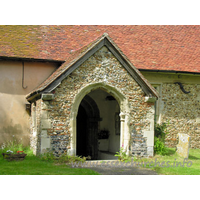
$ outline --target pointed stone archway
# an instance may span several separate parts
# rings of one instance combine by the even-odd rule
[[[130,138],[128,122],[129,120],[129,111],[128,102],[125,96],[115,88],[103,82],[100,83],[90,84],[78,92],[79,93],[75,96],[74,101],[72,106],[72,110],[70,120],[71,130],[71,144],[70,142],[71,149],[69,150],[69,154],[72,155],[77,155],[77,118],[80,105],[82,108],[85,100],[84,99],[87,94],[87,97],[89,93],[95,90],[100,89],[106,92],[115,98],[118,103],[120,111],[120,115],[119,113],[120,119],[120,144],[119,146],[124,148],[128,154],[129,152],[129,148]]]
[[[36,108],[39,112],[38,117],[41,122],[37,126],[37,137],[42,136],[44,140],[39,140],[39,144],[43,146],[43,150],[47,150],[51,148],[57,156],[61,155],[66,150],[68,154],[77,155],[77,117],[80,104],[86,95],[95,90],[99,89],[103,90],[112,96],[119,103],[120,117],[120,146],[126,150],[128,155],[130,150],[132,155],[139,155],[143,156],[148,155],[153,156],[154,134],[154,125],[153,121],[154,109],[154,102],[158,97],[157,92],[143,76],[133,65],[121,51],[108,35],[104,35],[91,43],[82,50],[70,58],[64,63],[44,82],[27,96],[27,100],[32,103],[38,101]],[[83,110],[82,114],[86,115]]]

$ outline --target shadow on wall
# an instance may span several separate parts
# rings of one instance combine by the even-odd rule
[[[29,116],[26,110],[25,109],[25,105],[24,101],[23,96],[15,97],[17,96],[5,96],[3,93],[3,96],[0,92],[0,141],[0,145],[8,141],[13,141],[14,139],[21,142],[21,137],[22,139],[22,143],[25,145],[29,145],[30,142],[29,137],[29,132],[30,134],[29,127]]]
[[[24,134],[23,133],[22,126],[19,124],[17,124],[13,126],[8,125],[10,126],[2,127],[0,130],[0,144],[1,146],[4,142],[11,141],[16,141],[21,143],[21,141],[24,146],[29,145],[29,136]]]

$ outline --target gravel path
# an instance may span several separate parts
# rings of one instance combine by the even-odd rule
[[[104,161],[104,163],[101,161],[95,162],[97,161],[86,161],[84,165],[81,167],[86,168],[88,168],[93,170],[101,174],[102,175],[158,175],[157,172],[154,171],[150,169],[146,168],[130,166],[122,166],[118,161],[114,161],[112,160],[110,161]],[[103,164],[106,162],[107,162],[107,164]]]
[[[156,175],[158,174],[154,171],[149,169],[141,168],[132,167],[118,168],[120,167],[115,168],[111,167],[113,168],[105,167],[91,167],[93,168],[89,168],[101,174],[102,175]]]

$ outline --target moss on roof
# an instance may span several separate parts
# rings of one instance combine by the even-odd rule
[[[1,34],[0,40],[1,56],[6,56],[15,57],[13,56],[20,57],[33,57],[35,58],[40,53],[40,49],[37,48],[41,45],[39,45],[42,41],[41,33],[39,30],[39,26],[19,26],[14,25],[10,26],[0,26],[0,36]]]
[[[72,56],[72,53],[77,51],[98,38],[105,32],[109,34],[109,35],[133,64],[137,69],[160,70],[195,72],[200,73],[200,59],[199,55],[200,49],[200,26],[129,26],[95,26],[91,25],[71,26],[54,26],[0,26],[0,56],[13,57],[22,57],[40,59],[66,61]]]

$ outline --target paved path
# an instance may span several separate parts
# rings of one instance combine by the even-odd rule
[[[120,168],[119,167],[115,168],[111,167],[113,168],[105,167],[90,167],[92,168],[89,168],[95,171],[96,171],[102,175],[156,175],[158,174],[154,171],[149,169],[141,168],[132,167]]]
[[[124,166],[120,165],[119,161],[114,161],[113,163],[113,160],[108,160],[110,161],[86,161],[82,167],[84,168],[88,168],[93,170],[96,171],[102,175],[158,175],[157,172],[154,171],[150,169],[146,168],[129,166]],[[103,162],[108,162],[105,164],[103,164]]]

